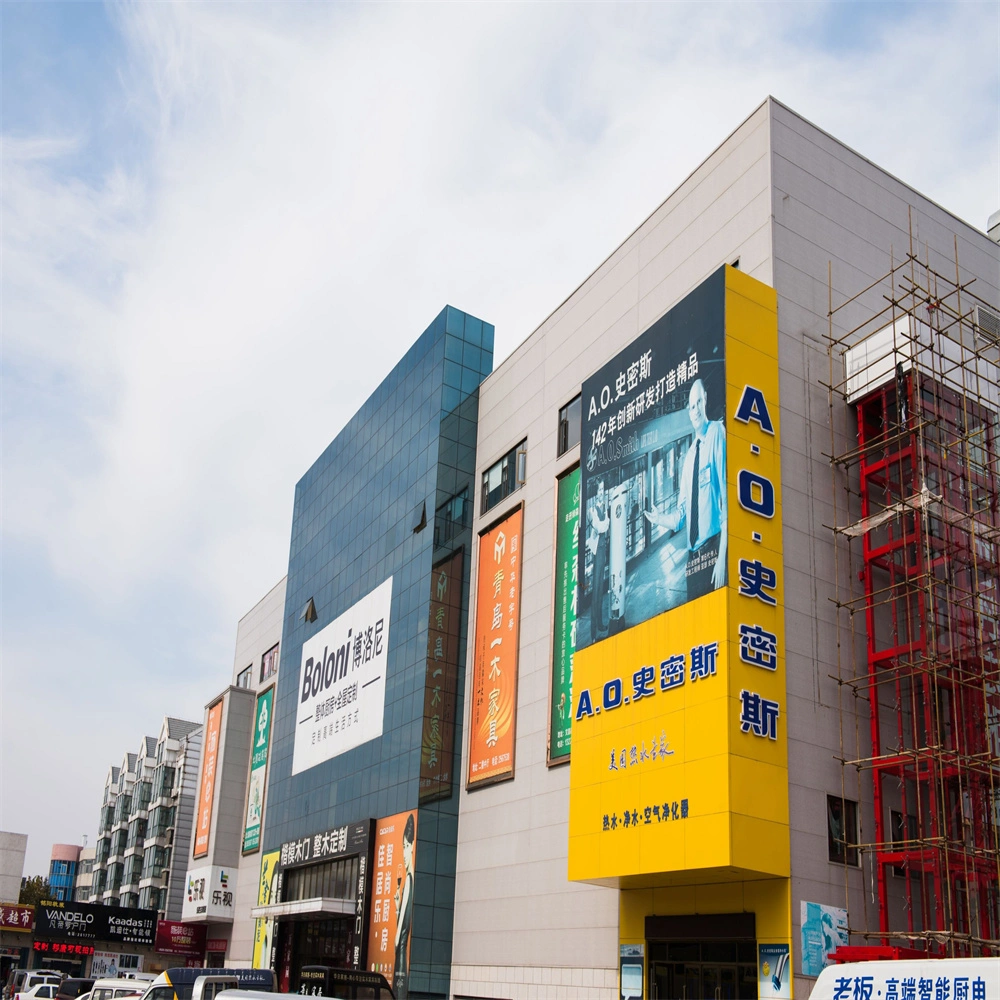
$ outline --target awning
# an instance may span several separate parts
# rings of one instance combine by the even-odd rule
[[[251,918],[260,919],[309,915],[354,915],[356,908],[356,901],[352,899],[318,897],[253,907],[250,912]]]

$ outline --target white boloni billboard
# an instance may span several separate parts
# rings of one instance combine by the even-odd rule
[[[392,581],[391,577],[303,644],[298,690],[292,774],[298,774],[381,735],[383,727]]]

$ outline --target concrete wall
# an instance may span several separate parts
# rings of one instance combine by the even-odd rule
[[[617,995],[618,891],[567,882],[568,766],[546,767],[552,639],[555,476],[580,461],[579,446],[556,458],[558,410],[580,392],[581,383],[718,267],[739,258],[741,269],[771,284],[768,108],[764,104],[553,313],[482,385],[478,450],[479,474],[527,436],[527,484],[483,517],[478,508],[474,533],[520,502],[525,503],[515,768],[515,780],[461,794],[452,990],[457,997],[609,997]],[[463,774],[468,772],[468,749],[464,747]],[[475,607],[470,615],[470,638],[474,631]],[[475,546],[472,578],[475,595]]]
[[[26,834],[0,831],[0,902],[17,902],[19,897],[28,837]]]
[[[792,868],[793,952],[795,971],[801,972],[799,911],[802,900],[849,908],[851,928],[878,929],[878,910],[867,893],[873,874],[869,865],[849,870],[827,858],[826,794],[861,800],[862,841],[875,839],[870,775],[842,769],[837,759],[869,755],[868,712],[844,690],[838,705],[838,646],[844,678],[864,669],[864,622],[858,622],[853,664],[848,618],[842,614],[838,633],[832,524],[845,525],[860,517],[860,509],[846,506],[843,477],[837,477],[836,510],[834,480],[826,455],[845,452],[857,441],[855,411],[837,398],[833,413],[834,439],[831,434],[828,392],[819,381],[828,382],[828,262],[835,308],[890,269],[890,251],[898,263],[909,247],[911,215],[915,250],[936,269],[953,276],[956,235],[959,261],[967,279],[974,276],[976,293],[996,304],[1000,282],[1000,246],[776,102],[771,103],[772,141],[774,284],[778,292],[786,622]],[[887,288],[881,285],[837,320],[841,333],[884,307]],[[852,581],[846,559],[840,558],[841,596],[850,592]],[[813,979],[797,979],[796,996],[807,996]]]

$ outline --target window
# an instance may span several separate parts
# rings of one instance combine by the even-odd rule
[[[858,850],[856,845],[858,840],[857,802],[827,795],[828,856],[831,862],[856,866],[859,862]]]
[[[252,665],[240,671],[236,678],[236,686],[242,688],[249,688],[251,685],[251,681]]]
[[[581,396],[577,395],[574,399],[560,409],[559,414],[557,455],[560,456],[573,447],[580,443],[581,427]]]
[[[488,511],[522,485],[526,479],[526,438],[483,473],[482,482],[481,513]]]
[[[272,648],[262,655],[260,679],[261,683],[278,672],[278,657],[279,645],[275,644]]]
[[[435,547],[448,546],[468,525],[468,520],[471,513],[471,506],[469,502],[469,488],[467,487],[459,493],[454,495],[436,509],[434,529],[434,541]]]

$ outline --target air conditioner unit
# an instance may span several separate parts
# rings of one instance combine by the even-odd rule
[[[973,319],[976,329],[976,336],[978,340],[985,344],[995,347],[1000,347],[1000,314],[986,306],[976,304]]]

